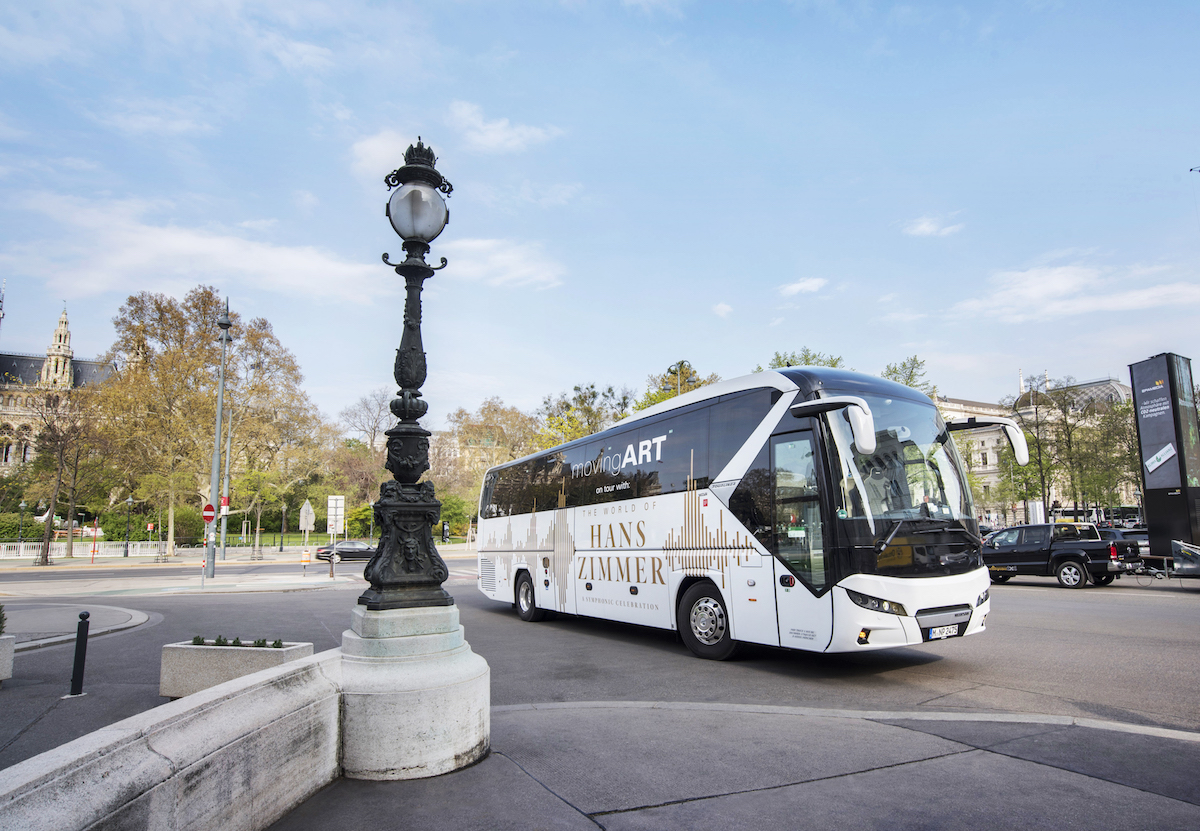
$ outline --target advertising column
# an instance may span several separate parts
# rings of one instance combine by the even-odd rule
[[[1189,543],[1200,541],[1200,439],[1189,359],[1170,353],[1164,353],[1130,366],[1131,378],[1141,459],[1145,518],[1149,531],[1151,554],[1155,557],[1171,557],[1171,540],[1178,540]]]

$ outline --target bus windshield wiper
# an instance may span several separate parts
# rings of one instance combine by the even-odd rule
[[[874,547],[877,554],[882,553],[892,541],[895,536],[904,523],[904,518],[896,521],[888,533],[885,538],[876,541]]]

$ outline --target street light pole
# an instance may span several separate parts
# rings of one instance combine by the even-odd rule
[[[217,323],[221,330],[221,358],[219,368],[218,394],[210,483],[210,499],[216,496],[220,479],[220,432],[222,416],[225,375],[225,361],[227,346],[232,339],[229,333],[231,322],[228,312],[228,299],[226,299],[225,309]],[[205,577],[215,578],[215,516],[213,521],[206,523],[206,556]]]
[[[23,525],[24,513],[27,506],[26,502],[23,500],[19,505],[20,513],[18,543],[18,556],[20,556],[22,544],[23,544]]]
[[[685,370],[691,370],[692,368],[689,362],[685,360],[682,360],[668,368],[668,376],[675,373],[677,382],[677,396],[681,395],[681,376]]]
[[[128,496],[126,501],[127,507],[127,524],[124,551],[123,556],[127,558],[129,555],[130,527],[131,509],[133,503],[132,496]]]
[[[282,554],[284,547],[284,542],[283,538],[286,531],[286,516],[287,504],[285,500],[281,505],[281,525],[279,550]]]
[[[363,572],[370,585],[357,602],[369,611],[454,605],[454,599],[441,587],[449,573],[432,540],[432,524],[440,518],[441,503],[436,500],[433,482],[417,482],[429,466],[429,434],[417,421],[429,410],[419,391],[428,374],[421,334],[421,293],[424,281],[448,263],[444,257],[436,267],[424,261],[431,242],[441,233],[449,217],[442,194],[449,195],[454,188],[435,168],[436,156],[420,141],[405,152],[405,164],[384,178],[389,190],[396,188],[389,198],[386,213],[395,232],[402,238],[406,258],[397,265],[385,253],[382,260],[406,281],[406,295],[402,335],[394,366],[394,377],[401,390],[388,407],[400,421],[387,432],[387,468],[394,478],[381,486],[380,497],[373,507],[382,530],[377,552]]]

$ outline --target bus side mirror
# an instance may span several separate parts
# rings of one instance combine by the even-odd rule
[[[1018,465],[1023,466],[1027,465],[1029,460],[1029,454],[1027,442],[1023,431],[1012,419],[996,417],[969,417],[960,419],[955,419],[946,423],[947,429],[951,431],[970,430],[986,427],[1001,426],[1013,450],[1015,459]]]
[[[858,396],[831,396],[791,405],[790,410],[796,416],[814,415],[820,413],[845,410],[851,427],[855,446],[860,454],[869,455],[876,451],[876,435],[872,412],[866,401]]]

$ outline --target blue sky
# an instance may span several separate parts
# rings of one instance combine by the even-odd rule
[[[313,401],[330,417],[371,389],[388,385],[404,295],[379,255],[401,249],[383,214],[384,178],[419,134],[436,149],[439,168],[454,185],[450,224],[433,249],[451,263],[426,285],[424,338],[430,365],[428,427],[493,395],[527,409],[579,382],[644,388],[646,376],[685,358],[704,374],[743,375],[778,350],[818,349],[873,374],[915,352],[943,394],[992,402],[1015,391],[1017,373],[1127,378],[1127,364],[1167,350],[1200,360],[1200,172],[1200,108],[1196,107],[1200,5],[1038,2],[948,3],[603,1],[398,3],[303,0],[75,3],[44,1],[0,8],[0,275],[8,280],[0,350],[44,353],[65,299],[77,357],[93,357],[113,341],[111,318],[127,295],[144,289],[181,295],[199,283],[214,284],[246,317],[265,316],[301,361]]]

